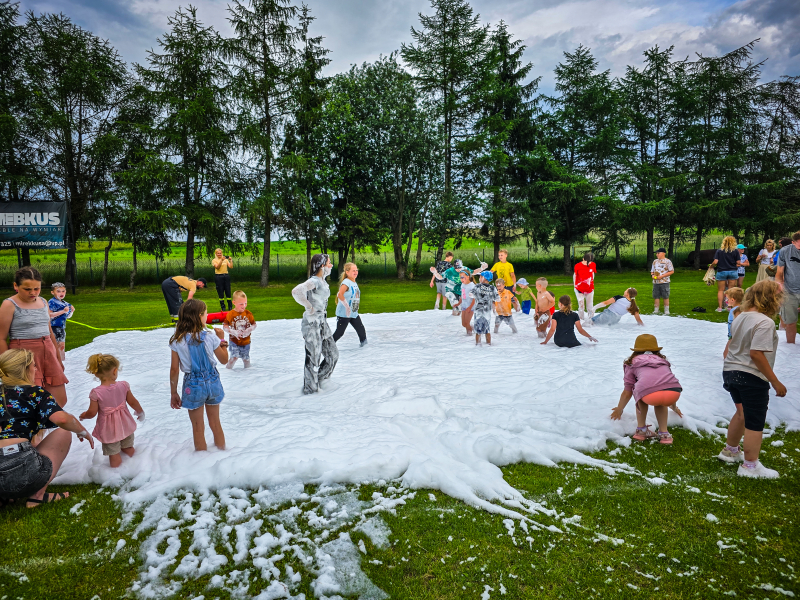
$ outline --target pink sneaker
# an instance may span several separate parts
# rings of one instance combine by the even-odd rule
[[[658,434],[659,439],[659,443],[662,444],[671,445],[673,442],[673,438],[669,432],[663,432],[659,431]]]
[[[657,434],[649,429],[652,425],[648,425],[644,428],[637,428],[636,433],[632,436],[632,440],[643,441],[654,438]]]

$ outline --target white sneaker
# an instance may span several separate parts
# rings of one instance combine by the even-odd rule
[[[434,310],[438,310],[439,308],[439,300],[436,300],[434,307]]]
[[[719,307],[715,309],[715,313],[716,312],[720,313],[724,311],[724,309]]]
[[[655,308],[654,309],[653,314],[659,314],[659,310],[661,310],[657,307]]]
[[[664,313],[666,315],[670,315],[670,313],[669,308],[665,308]]]
[[[739,476],[754,478],[774,479],[779,477],[779,472],[765,467],[757,460],[755,468],[749,468],[744,466],[744,464],[740,465],[736,474]]]
[[[718,459],[724,462],[732,464],[739,462],[743,462],[744,458],[744,453],[740,448],[739,452],[734,453],[729,450],[725,447],[717,456]]]

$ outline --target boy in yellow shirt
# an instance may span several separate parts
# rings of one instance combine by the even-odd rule
[[[496,285],[500,299],[495,302],[495,308],[496,316],[494,329],[494,333],[497,334],[501,323],[507,323],[511,328],[513,333],[517,333],[517,329],[513,320],[512,311],[512,304],[517,311],[520,312],[520,306],[515,296],[505,286],[503,278],[497,280]]]
[[[491,270],[497,279],[502,279],[508,284],[507,286],[513,294],[517,292],[516,287],[517,283],[513,265],[509,262],[507,262],[508,253],[506,249],[501,249],[498,253],[499,262],[495,263],[492,267]]]

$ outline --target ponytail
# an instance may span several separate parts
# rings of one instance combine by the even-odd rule
[[[344,265],[339,276],[339,284],[342,284],[344,280],[347,276],[347,273],[352,267],[357,266],[352,262],[348,262],[344,264]]]
[[[639,308],[635,300],[635,299],[638,294],[637,290],[634,288],[630,288],[627,290],[630,300],[630,305],[628,309],[629,314],[634,315],[639,314],[640,312]]]

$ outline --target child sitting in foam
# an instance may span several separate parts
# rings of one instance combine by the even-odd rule
[[[505,323],[509,325],[513,333],[517,334],[517,329],[514,322],[512,314],[512,305],[519,313],[520,305],[516,298],[510,290],[505,287],[505,282],[501,277],[496,283],[499,298],[494,304],[496,315],[495,319],[494,334],[498,333],[501,323]]]
[[[673,410],[682,418],[682,414],[676,405],[682,390],[679,382],[672,372],[670,364],[661,352],[662,347],[658,346],[655,336],[645,334],[637,337],[631,356],[624,361],[624,388],[617,407],[611,413],[611,420],[619,420],[631,397],[636,400],[637,428],[631,439],[640,441],[658,437],[660,444],[672,444],[673,439],[667,428],[668,407]],[[652,426],[645,423],[649,406],[653,406],[659,428],[658,435],[648,429]]]

